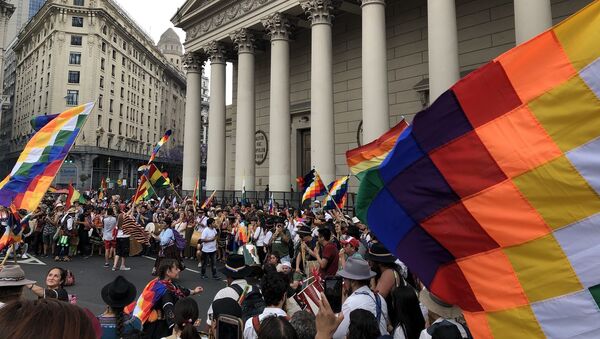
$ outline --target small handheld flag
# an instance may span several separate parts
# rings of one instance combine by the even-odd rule
[[[323,202],[323,208],[327,210],[328,209],[341,209],[345,205],[349,179],[349,175],[342,178],[332,182],[328,187],[328,193]]]

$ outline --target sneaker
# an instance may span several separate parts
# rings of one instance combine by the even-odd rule
[[[209,278],[205,275],[202,275],[201,278],[202,279],[206,279]]]
[[[112,267],[112,271],[116,271],[118,269],[116,267]]]
[[[202,262],[198,263],[197,267],[202,267],[202,263],[200,263]]]
[[[26,257],[28,250],[28,245],[29,244],[25,243],[22,248],[22,253],[21,257],[23,258],[27,258],[27,255]]]
[[[123,266],[119,268],[119,270],[126,271],[128,271],[132,269],[129,267],[123,267]]]
[[[108,268],[110,265],[107,263],[105,263],[104,266],[106,268]]]

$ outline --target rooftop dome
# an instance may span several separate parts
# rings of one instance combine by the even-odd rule
[[[171,44],[175,43],[177,44],[181,44],[180,38],[177,34],[172,28],[168,28],[161,36],[159,41],[158,43],[159,45],[164,44]]]

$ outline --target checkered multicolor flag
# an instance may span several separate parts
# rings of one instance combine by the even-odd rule
[[[94,102],[72,108],[58,115],[35,133],[24,148],[11,172],[0,184],[0,205],[7,206],[14,204],[17,209],[32,211],[37,207],[50,185],[75,141],[77,136],[94,106]]]
[[[442,299],[463,309],[468,324],[475,338],[600,338],[600,1],[595,1],[580,12],[531,40],[505,53],[460,81],[442,95],[427,109],[417,114],[412,125],[402,132],[393,149],[382,164],[366,173],[360,184],[357,206],[359,217],[371,227],[381,242],[409,266],[432,292]]]

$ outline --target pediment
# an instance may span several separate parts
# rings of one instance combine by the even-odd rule
[[[179,9],[173,17],[171,21],[175,23],[181,21],[181,19],[201,8],[205,6],[211,2],[220,1],[218,0],[187,0]]]

